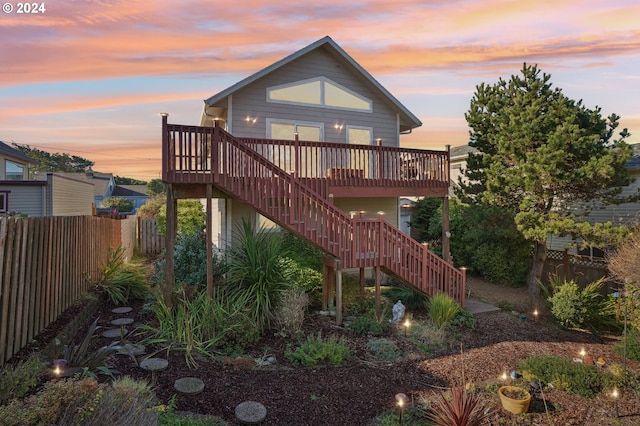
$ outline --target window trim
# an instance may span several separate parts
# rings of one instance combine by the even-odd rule
[[[0,191],[0,198],[4,198],[4,202],[0,203],[0,213],[7,213],[9,210],[8,205],[9,199],[9,195],[10,191]]]
[[[342,110],[369,113],[373,113],[373,102],[370,98],[365,97],[346,87],[341,85],[330,79],[323,76],[316,77],[269,87],[266,88],[266,102],[271,103],[306,106],[336,110]],[[271,90],[283,89],[297,86],[309,83],[315,82],[320,81],[320,104],[270,99],[270,94]],[[330,105],[326,105],[325,100],[325,84],[328,83],[369,104],[369,108],[367,109],[343,107]]]

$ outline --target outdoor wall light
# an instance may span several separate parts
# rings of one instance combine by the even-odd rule
[[[257,121],[257,117],[252,117],[248,115],[245,119],[246,122],[250,124],[255,124]]]
[[[335,129],[339,131],[343,130],[344,126],[344,124],[340,123],[336,123],[334,126]]]

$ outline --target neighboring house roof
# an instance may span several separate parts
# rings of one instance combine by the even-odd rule
[[[10,157],[26,162],[30,163],[37,164],[38,162],[19,151],[11,147],[4,142],[0,141],[0,154],[5,156]]]
[[[272,72],[284,66],[316,49],[324,48],[330,52],[335,57],[342,60],[351,66],[352,70],[362,75],[371,88],[379,93],[390,102],[401,115],[400,131],[408,131],[422,125],[421,121],[403,105],[389,92],[370,74],[328,36],[327,36],[280,60],[235,84],[215,95],[205,100],[205,106],[212,106],[221,100],[239,90]]]
[[[472,147],[467,144],[467,145],[458,146],[450,148],[450,158],[452,159],[461,158],[465,158],[467,157],[469,153],[476,153],[478,152],[477,148],[473,147]]]
[[[112,192],[112,196],[116,197],[144,197],[148,196],[147,189],[147,185],[117,185]]]
[[[640,144],[634,144],[630,146],[634,149],[634,154],[632,158],[625,164],[625,168],[634,170],[636,169],[640,169]]]
[[[94,184],[94,196],[105,196],[108,189],[111,181],[113,177],[113,173],[104,173],[92,171],[85,172],[87,173],[79,172],[56,172],[56,174],[80,180],[84,180],[93,184]]]

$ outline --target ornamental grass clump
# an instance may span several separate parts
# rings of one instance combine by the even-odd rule
[[[322,363],[328,363],[333,366],[339,366],[350,356],[350,348],[344,338],[337,338],[334,334],[324,339],[320,333],[315,336],[310,336],[295,349],[289,343],[285,355],[291,362],[299,363],[305,366],[313,366]]]
[[[587,398],[592,398],[602,391],[604,380],[603,373],[598,370],[595,366],[582,363],[577,363],[568,358],[549,355],[547,356],[534,356],[526,358],[519,363],[518,369],[523,372],[523,376],[527,379],[536,378],[545,383],[551,383],[557,389],[565,390],[574,394]]]
[[[443,392],[439,394],[437,399],[426,413],[426,417],[434,424],[440,426],[479,426],[485,424],[485,421],[492,413],[484,408],[477,395],[471,391],[464,390],[462,387],[454,387],[451,390],[449,399]]]
[[[452,298],[444,293],[438,293],[433,295],[429,304],[429,316],[437,328],[442,329],[452,322],[456,317],[461,309],[460,305]]]

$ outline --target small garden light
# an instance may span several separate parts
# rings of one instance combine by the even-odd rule
[[[407,337],[407,333],[410,326],[411,325],[409,319],[407,318],[404,323],[403,326],[404,324],[405,337]]]
[[[508,376],[506,371],[505,369],[500,377],[501,380],[505,382],[508,380]]]
[[[537,309],[536,308],[533,312],[534,322],[537,322],[539,313]]]
[[[619,391],[617,387],[614,387],[611,393],[611,395],[614,401],[614,403],[616,418],[620,417],[619,416],[618,403],[618,399],[620,395]]]
[[[586,355],[586,352],[584,348],[585,347],[581,348],[580,353],[579,352],[581,359],[582,357],[583,361]]]
[[[404,408],[407,402],[407,398],[406,394],[403,393],[399,393],[395,395],[395,399],[396,399],[399,412],[399,422],[401,425],[402,421],[402,416]]]

